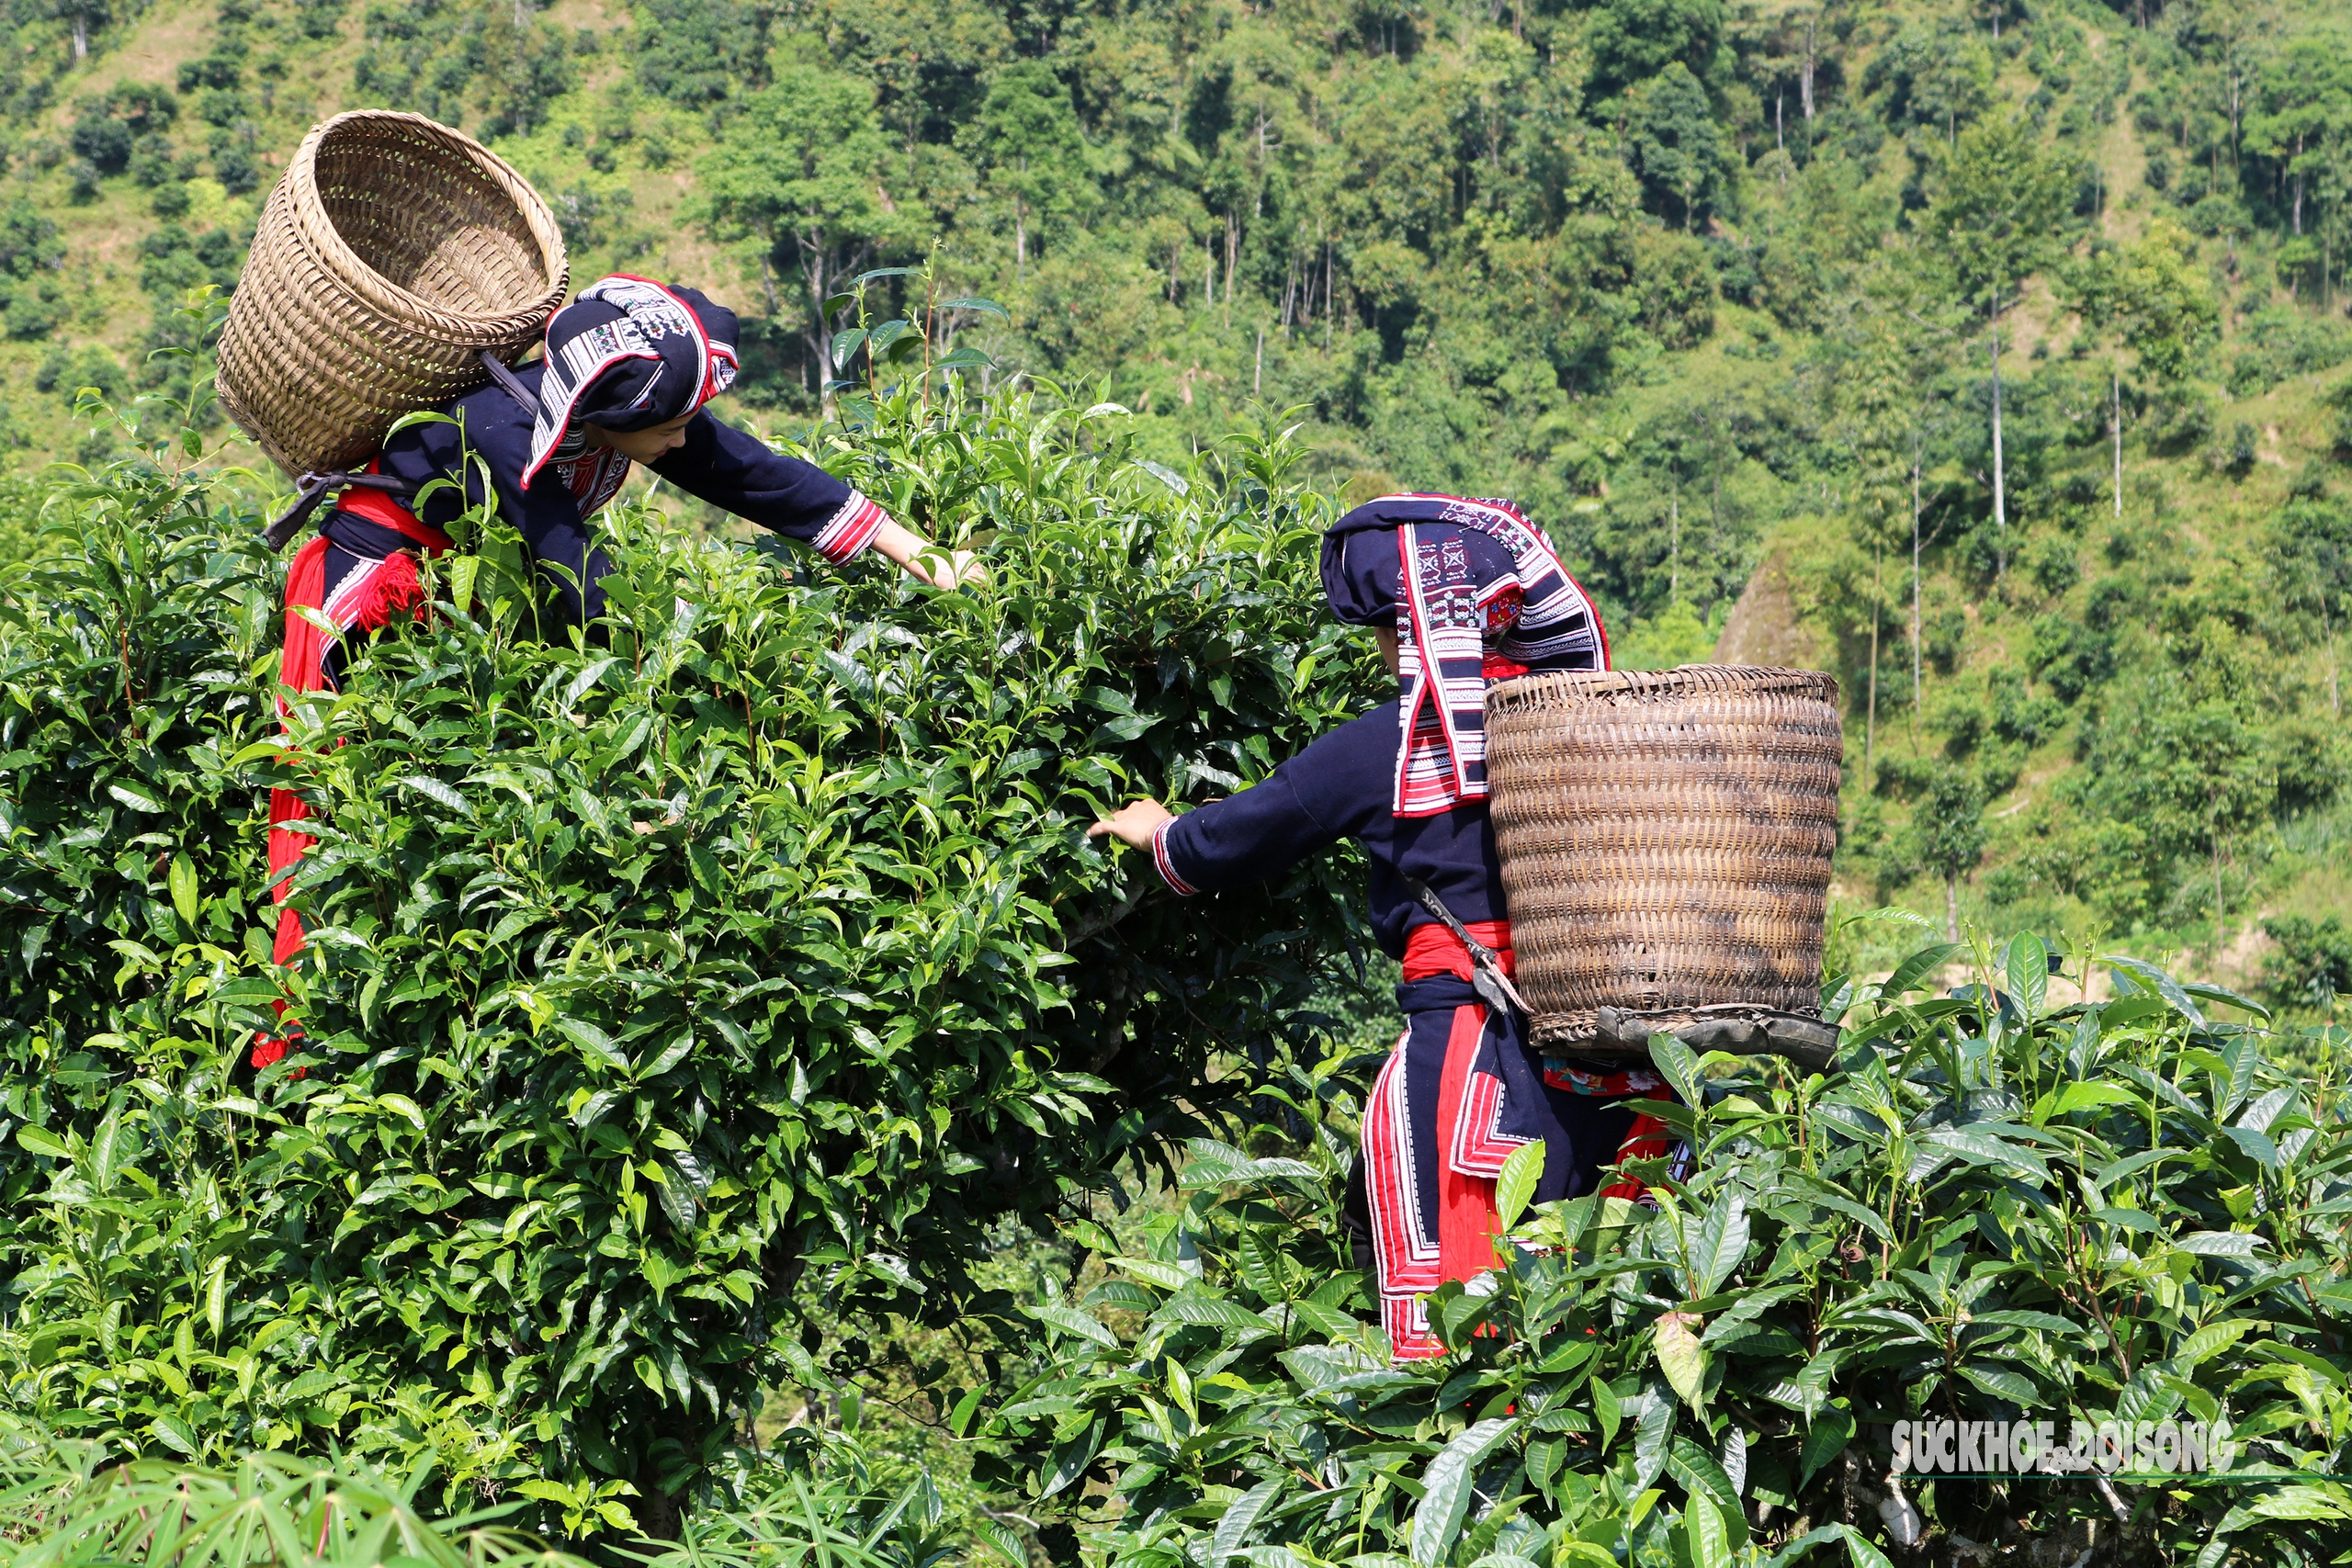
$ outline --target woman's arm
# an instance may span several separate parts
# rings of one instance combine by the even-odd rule
[[[684,423],[675,446],[647,465],[656,473],[684,491],[750,521],[808,544],[832,561],[843,562],[869,545],[925,585],[943,590],[987,580],[972,553],[939,548],[888,515],[869,499],[814,465],[771,451],[763,442],[719,421],[705,410]]]
[[[973,551],[965,550],[951,551],[930,541],[887,515],[870,540],[871,547],[900,567],[909,576],[942,592],[965,584],[985,583],[988,575]]]
[[[1150,856],[1163,881],[1179,896],[1218,891],[1271,877],[1343,836],[1317,818],[1302,800],[1287,771],[1297,768],[1297,758],[1260,784],[1178,817],[1152,799],[1133,801],[1088,829],[1089,837],[1113,836]]]
[[[1393,702],[1325,734],[1256,785],[1178,817],[1154,800],[1134,800],[1088,829],[1090,838],[1112,837],[1151,854],[1163,879],[1179,895],[1218,890],[1271,877],[1342,838],[1360,835],[1389,810],[1397,720]]]
[[[1160,824],[1172,819],[1173,814],[1157,801],[1138,798],[1121,808],[1109,818],[1099,820],[1089,828],[1086,836],[1091,839],[1114,835],[1132,848],[1141,850],[1150,846],[1154,834]]]

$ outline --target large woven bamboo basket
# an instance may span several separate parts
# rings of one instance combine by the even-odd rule
[[[416,115],[367,109],[338,115],[311,130],[268,199],[220,344],[218,390],[230,414],[288,475],[339,469],[368,458],[401,413],[441,402],[488,380],[478,355],[485,348],[510,361],[538,334],[566,292],[569,267],[560,231],[545,201],[509,164],[462,133]]]
[[[1659,1030],[1679,1027],[1695,1009],[1740,1004],[1765,1011],[1818,1015],[1826,898],[1837,831],[1843,737],[1834,677],[1818,671],[1702,665],[1664,671],[1535,674],[1496,684],[1487,694],[1486,727],[1492,814],[1513,933],[1518,985],[1530,1005],[1535,1043],[1562,1054],[1617,1055],[1596,1036],[1596,1012],[1605,1005],[1645,1015]]]

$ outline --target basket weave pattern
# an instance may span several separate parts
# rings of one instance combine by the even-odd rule
[[[1665,671],[1531,674],[1490,689],[1486,720],[1492,815],[1513,932],[1518,984],[1533,1013],[1533,1039],[1554,1051],[1595,1051],[1595,1010],[1604,1005],[1648,1012],[1736,1003],[1817,1015],[1826,894],[1837,832],[1843,739],[1834,676],[1815,671],[1699,665]]]
[[[223,406],[270,457],[291,475],[343,468],[369,457],[400,414],[447,400],[487,380],[477,355],[486,349],[510,360],[536,337],[566,292],[569,268],[560,231],[543,199],[508,164],[461,133],[417,115],[358,110],[333,118],[311,130],[267,201],[220,343],[218,387]]]

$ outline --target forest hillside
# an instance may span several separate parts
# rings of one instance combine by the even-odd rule
[[[1801,3],[1333,0],[16,0],[0,16],[0,364],[6,367],[0,557],[30,550],[45,465],[106,458],[119,433],[74,412],[78,395],[182,396],[205,362],[181,305],[193,287],[232,288],[266,186],[314,119],[359,105],[411,108],[464,127],[532,175],[560,210],[579,281],[616,268],[689,280],[747,313],[743,417],[786,434],[829,414],[828,382],[873,375],[836,295],[872,270],[933,264],[944,296],[1003,300],[1011,321],[968,307],[935,312],[938,334],[985,353],[984,378],[1047,378],[1132,410],[1137,449],[1180,470],[1257,406],[1301,410],[1313,482],[1343,501],[1400,486],[1519,497],[1603,604],[1621,661],[1658,666],[1707,656],[1826,664],[1845,680],[1851,744],[1841,886],[1851,903],[1905,902],[1927,918],[2109,936],[2314,1009],[2352,987],[2352,819],[2338,662],[2352,589],[2352,324],[2345,315],[2352,199],[2352,18],[2319,0]],[[868,286],[884,315],[902,305],[896,276]]]

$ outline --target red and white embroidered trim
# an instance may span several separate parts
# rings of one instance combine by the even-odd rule
[[[1177,820],[1172,818],[1155,828],[1151,842],[1155,865],[1164,881],[1173,892],[1183,897],[1197,895],[1198,889],[1184,880],[1174,869],[1166,844],[1167,836]]]
[[[882,525],[888,520],[887,513],[854,490],[812,542],[813,548],[835,564],[844,563],[868,546]]]
[[[1363,1124],[1363,1157],[1367,1161],[1366,1180],[1384,1326],[1390,1339],[1392,1358],[1398,1361],[1433,1359],[1446,1354],[1444,1346],[1429,1327],[1424,1296],[1442,1281],[1440,1247],[1422,1245],[1420,1238],[1432,1231],[1416,1212],[1422,1196],[1412,1178],[1412,1132],[1406,1093],[1405,1047],[1402,1040],[1378,1074]]]
[[[1501,1134],[1498,1125],[1504,1100],[1502,1081],[1487,1073],[1472,1072],[1464,1087],[1463,1101],[1452,1136],[1449,1156],[1453,1169],[1462,1174],[1490,1179],[1498,1178],[1510,1156],[1528,1141]]]

